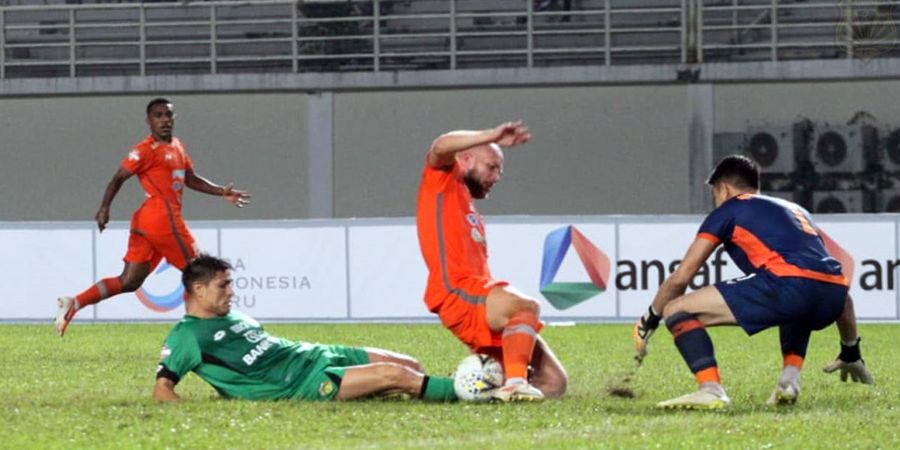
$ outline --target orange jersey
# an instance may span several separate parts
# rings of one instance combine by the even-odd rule
[[[429,272],[429,278],[424,299],[430,311],[436,312],[448,294],[460,289],[467,279],[476,278],[487,280],[492,279],[487,262],[488,254],[483,219],[474,206],[473,200],[457,164],[449,168],[434,168],[425,163],[417,201],[417,230],[421,251]]]
[[[162,200],[172,209],[172,213],[180,215],[186,170],[192,169],[192,163],[181,141],[174,137],[171,143],[158,141],[151,135],[133,147],[121,163],[121,167],[127,170],[138,177],[148,199],[155,199]]]

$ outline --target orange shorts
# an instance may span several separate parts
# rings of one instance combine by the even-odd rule
[[[132,221],[127,251],[123,259],[126,263],[149,263],[151,272],[164,256],[172,266],[182,270],[190,260],[197,255],[198,251],[194,237],[180,218],[172,219],[163,211],[151,211],[152,208],[141,207],[135,215]]]
[[[488,325],[486,315],[486,298],[491,289],[508,285],[508,282],[482,278],[467,278],[455,283],[456,288],[447,294],[436,311],[443,325],[474,352],[479,353],[486,353],[497,358],[501,357],[502,337],[502,332],[496,332],[491,330]]]

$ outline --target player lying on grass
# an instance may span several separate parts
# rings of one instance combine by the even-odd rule
[[[362,348],[294,342],[269,335],[258,322],[244,314],[230,310],[232,291],[231,267],[226,261],[204,254],[189,263],[183,270],[182,279],[186,294],[186,315],[172,330],[166,339],[152,397],[161,401],[179,400],[174,387],[191,370],[212,386],[224,397],[257,400],[294,399],[311,400],[346,400],[378,395],[403,394],[432,401],[452,401],[457,400],[451,378],[424,376],[420,364],[411,357],[379,349]]]
[[[657,404],[662,408],[719,409],[731,404],[721,384],[712,343],[705,326],[739,325],[750,335],[774,326],[779,326],[783,368],[768,404],[795,403],[800,391],[800,372],[812,331],[821,329],[837,321],[842,343],[842,350],[837,360],[825,368],[826,372],[841,371],[843,381],[849,374],[854,381],[871,384],[874,380],[861,358],[852,301],[848,293],[849,282],[842,274],[841,265],[825,248],[834,245],[814,224],[807,211],[793,203],[759,194],[759,171],[756,163],[745,157],[736,155],[723,158],[706,181],[711,186],[716,209],[708,215],[677,270],[662,283],[647,313],[636,322],[634,335],[639,359],[645,354],[648,340],[663,317],[676,345],[700,386],[698,391]],[[684,295],[686,287],[715,248],[721,244],[746,276],[718,283]]]

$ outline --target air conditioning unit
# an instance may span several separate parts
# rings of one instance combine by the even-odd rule
[[[860,213],[864,211],[864,192],[860,190],[853,190],[851,191],[817,191],[813,192],[813,213]]]
[[[809,123],[805,121],[789,126],[752,126],[747,129],[744,147],[744,153],[758,163],[761,173],[778,173],[787,174],[795,171],[801,161],[808,159],[808,137]]]
[[[788,174],[797,170],[802,163],[809,160],[809,141],[812,125],[809,121],[803,120],[792,125],[774,126],[755,126],[747,127],[746,139],[744,143],[744,153],[758,163],[761,174],[772,173]]]
[[[868,165],[877,161],[877,131],[875,127],[865,124],[860,124],[849,126],[831,126],[827,124],[817,124],[814,129],[812,143],[812,160],[816,172],[823,174],[848,174],[861,172],[867,169]]]
[[[879,206],[878,210],[881,212],[900,213],[900,189],[885,189],[878,192],[879,200]]]
[[[879,147],[882,153],[881,158],[881,162],[885,170],[892,173],[900,173],[900,127],[895,128],[886,130],[886,131]]]

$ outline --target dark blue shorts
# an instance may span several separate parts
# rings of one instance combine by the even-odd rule
[[[848,292],[848,287],[799,277],[778,277],[764,270],[744,277],[716,283],[715,287],[721,293],[740,326],[750,335],[774,326],[793,324],[803,326],[815,331],[832,324],[841,315]]]

